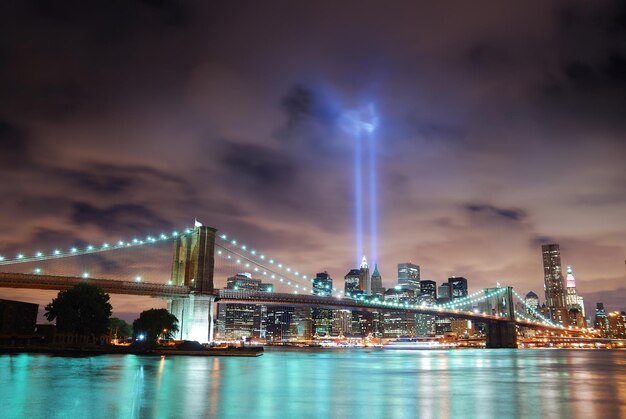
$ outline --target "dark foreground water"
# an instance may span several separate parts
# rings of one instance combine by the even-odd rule
[[[126,355],[75,358],[25,354],[0,356],[0,418],[129,418],[138,417],[179,418],[217,417],[222,418],[413,418],[549,417],[612,418],[626,417],[626,351],[590,350],[545,350],[365,351],[268,351],[259,358],[182,357],[161,358]]]

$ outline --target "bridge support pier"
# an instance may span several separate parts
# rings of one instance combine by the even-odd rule
[[[197,341],[201,343],[213,342],[214,306],[216,296],[208,295],[189,294],[190,295],[173,299],[168,303],[168,311],[172,314],[176,316],[179,321],[179,332],[177,338],[183,340]]]
[[[517,348],[517,335],[515,321],[490,321],[487,325],[486,348]]]

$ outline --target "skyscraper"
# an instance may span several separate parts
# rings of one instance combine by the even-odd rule
[[[457,277],[453,276],[453,277],[448,278],[448,283],[450,287],[451,294],[450,295],[451,299],[456,299],[466,297],[468,294],[468,288],[467,279],[463,277]]]
[[[568,325],[568,311],[565,304],[565,292],[561,264],[560,248],[558,244],[542,245],[542,250],[544,274],[544,282],[546,305],[549,310],[550,316],[552,320],[564,325]]]
[[[526,312],[532,312],[532,309],[539,311],[539,298],[537,294],[532,291],[528,292],[525,297],[526,306],[529,307]]]
[[[451,287],[449,283],[443,283],[438,287],[437,298],[437,303],[445,303],[450,301],[451,299]]]
[[[436,282],[431,280],[420,280],[420,295],[421,293],[420,301],[429,304],[434,304],[437,298],[437,289]]]
[[[371,291],[372,295],[378,295],[383,296],[385,291],[382,284],[382,278],[378,270],[377,264],[375,264],[375,268],[371,276]]]
[[[566,307],[569,309],[575,308],[579,308],[578,303],[576,285],[575,276],[574,278],[572,267],[568,265],[567,269],[566,286]]]
[[[365,256],[363,256],[359,274],[359,288],[367,295],[371,295],[371,280],[369,272],[369,267]]]
[[[414,287],[414,289],[419,290],[420,284],[420,268],[418,265],[408,262],[404,263],[400,263],[397,265],[398,275],[398,285],[408,285]]]
[[[344,288],[344,292],[346,296],[351,296],[355,292],[359,290],[360,269],[351,269],[344,277],[345,282]]]
[[[332,293],[332,279],[326,271],[321,273],[317,273],[316,277],[312,280],[312,294],[320,296],[330,296]]]

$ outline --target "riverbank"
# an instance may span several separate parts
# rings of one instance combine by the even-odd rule
[[[155,356],[222,356],[245,357],[257,357],[263,355],[263,347],[220,347],[191,350],[168,348],[141,349],[128,346],[118,346],[114,345],[98,346],[57,346],[30,345],[26,346],[0,346],[0,354],[11,354],[28,353],[47,354],[59,356],[80,356],[125,354]]]

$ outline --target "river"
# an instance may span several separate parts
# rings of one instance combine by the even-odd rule
[[[83,357],[63,357],[34,354],[0,355],[0,418],[199,418],[206,417],[229,418],[537,418],[562,417],[566,418],[626,417],[626,351],[610,350],[564,350],[558,349],[394,351],[377,350],[267,350],[263,356],[255,358],[213,357],[156,357],[125,355],[110,355]]]

